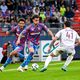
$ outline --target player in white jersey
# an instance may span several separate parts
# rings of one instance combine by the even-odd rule
[[[51,61],[53,57],[60,55],[58,54],[67,53],[68,55],[68,56],[65,63],[61,69],[64,71],[66,71],[67,66],[69,65],[73,58],[75,53],[75,46],[80,44],[80,38],[77,32],[70,28],[70,22],[68,21],[67,20],[64,24],[64,29],[60,30],[55,36],[50,45],[48,49],[49,52],[52,46],[55,46],[53,45],[56,40],[59,39],[60,41],[60,45],[48,56],[45,62],[44,66],[41,70],[41,72],[43,72],[47,70],[48,65]],[[76,44],[76,42],[77,42],[77,43]]]

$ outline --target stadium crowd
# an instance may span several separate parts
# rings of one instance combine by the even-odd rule
[[[54,23],[52,24],[57,23],[63,23],[63,22],[67,20],[65,19],[73,20],[74,15],[75,15],[74,11],[78,10],[77,3],[76,5],[76,0],[2,0],[2,1],[0,0],[0,27],[9,27],[10,29],[10,25],[12,27],[17,24],[18,23],[16,23],[18,19],[22,17],[26,19],[26,23],[29,24],[31,23],[31,17],[35,14],[40,15],[40,21],[46,23]],[[50,27],[54,27],[54,25],[50,25]],[[58,25],[57,27],[59,27]]]

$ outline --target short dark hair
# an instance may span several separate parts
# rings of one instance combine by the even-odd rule
[[[67,27],[71,27],[71,22],[70,21],[66,21],[65,23],[64,21],[65,26]]]
[[[36,18],[40,18],[39,15],[34,15],[32,18],[32,20]]]
[[[20,21],[26,22],[24,18],[19,18],[18,20],[18,24]]]

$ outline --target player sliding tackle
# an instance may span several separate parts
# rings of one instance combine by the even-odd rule
[[[53,57],[58,56],[58,55],[63,53],[67,53],[68,56],[66,61],[62,68],[60,68],[64,71],[68,70],[66,69],[68,65],[69,65],[73,58],[75,53],[75,43],[77,42],[76,46],[77,45],[80,44],[80,38],[77,32],[70,28],[70,22],[68,21],[67,20],[64,24],[64,29],[60,30],[55,36],[55,39],[54,37],[48,49],[49,52],[51,48],[56,40],[59,39],[60,41],[60,45],[48,56],[45,62],[44,66],[41,70],[41,72],[43,72],[47,70],[47,68]]]
[[[27,35],[26,40],[27,38],[26,42],[29,50],[29,54],[26,60],[22,63],[18,69],[19,71],[23,72],[23,67],[25,66],[27,70],[27,67],[30,62],[33,58],[33,56],[36,52],[38,49],[39,41],[41,32],[44,31],[48,33],[53,39],[54,37],[52,33],[46,26],[47,25],[45,25],[41,23],[39,23],[39,16],[38,15],[34,15],[32,19],[33,23],[29,25],[26,29],[23,30],[18,39],[16,44],[20,44],[20,40],[22,35],[26,34]]]

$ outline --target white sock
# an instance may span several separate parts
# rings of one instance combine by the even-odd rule
[[[47,68],[52,59],[52,56],[48,56],[45,62],[44,68]]]
[[[68,56],[64,65],[64,67],[67,67],[71,62],[73,58],[73,55],[69,55],[71,56]]]

